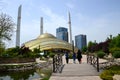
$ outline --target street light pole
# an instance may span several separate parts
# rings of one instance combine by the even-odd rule
[[[72,40],[72,44],[73,54],[74,52],[74,40]]]

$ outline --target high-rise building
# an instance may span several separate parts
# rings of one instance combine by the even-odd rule
[[[20,47],[20,32],[21,20],[21,9],[22,5],[20,5],[18,9],[18,15],[17,20],[17,24],[16,37],[16,46]]]
[[[56,29],[56,36],[57,38],[68,42],[68,29],[63,27],[60,27]]]
[[[41,17],[41,21],[40,28],[40,35],[44,34],[43,33],[43,17]]]
[[[72,33],[71,24],[71,20],[70,11],[69,13],[68,16],[69,14],[69,19],[68,23],[69,27],[69,43],[73,44],[72,43]]]
[[[75,37],[75,46],[80,49],[81,49],[86,46],[87,46],[87,42],[86,35],[81,34],[76,36]]]

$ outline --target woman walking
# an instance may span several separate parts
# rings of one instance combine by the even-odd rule
[[[77,53],[77,57],[79,64],[81,64],[81,60],[82,56],[80,49],[79,49]]]

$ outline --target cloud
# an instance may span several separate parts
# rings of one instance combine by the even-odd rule
[[[71,9],[73,9],[75,7],[73,3],[66,3],[66,6]]]

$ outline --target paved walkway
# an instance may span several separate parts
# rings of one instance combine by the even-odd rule
[[[96,67],[95,69],[92,65],[88,64],[87,65],[86,57],[87,56],[83,55],[82,61],[82,65],[81,63],[80,65],[76,59],[76,64],[74,64],[72,59],[69,60],[69,64],[66,64],[65,62],[65,58],[63,55],[63,64],[65,64],[63,69],[62,73],[53,73],[51,77],[50,76],[50,80],[103,80],[99,78],[99,73],[101,72],[97,72]]]

